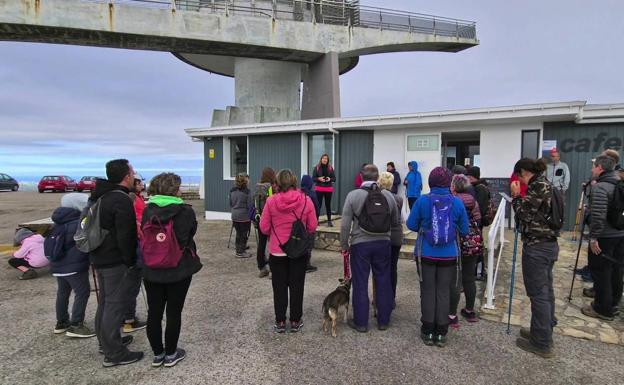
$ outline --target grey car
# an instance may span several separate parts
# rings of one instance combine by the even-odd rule
[[[10,176],[6,174],[0,173],[0,190],[5,190],[18,191],[19,187],[19,183],[13,178]]]

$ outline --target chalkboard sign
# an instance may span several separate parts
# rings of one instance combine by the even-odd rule
[[[511,195],[510,188],[510,178],[484,178],[488,184],[488,188],[495,208],[497,208],[503,198],[500,194],[502,192]],[[510,206],[512,205],[507,205],[506,212],[506,218],[510,218]]]

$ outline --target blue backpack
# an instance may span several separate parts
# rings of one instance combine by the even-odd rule
[[[456,234],[454,230],[454,224],[452,218],[453,195],[440,195],[430,194],[429,196],[431,211],[431,229],[425,230],[424,235],[429,244],[436,246],[444,246],[456,240]]]
[[[61,225],[55,225],[52,230],[50,234],[45,238],[44,243],[44,253],[46,257],[50,262],[54,262],[62,259],[65,255],[65,241],[66,225],[65,224]]]

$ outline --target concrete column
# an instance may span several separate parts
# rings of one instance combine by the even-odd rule
[[[339,75],[339,60],[337,53],[333,52],[326,54],[315,62],[309,65],[307,70],[304,75],[304,85],[302,111],[302,119],[314,119],[340,117],[340,98]]]

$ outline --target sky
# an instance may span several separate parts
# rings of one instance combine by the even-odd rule
[[[38,180],[43,174],[63,174],[78,178],[84,175],[103,175],[105,161],[125,157],[146,177],[162,171],[174,171],[186,177],[201,175],[203,160],[202,144],[191,142],[183,129],[210,126],[212,110],[234,104],[234,80],[202,71],[180,61],[169,53],[13,42],[0,42],[0,170],[23,180]],[[480,45],[459,53],[434,53],[422,52],[385,54],[362,57],[357,67],[340,78],[342,116],[363,116],[578,100],[586,100],[590,103],[624,103],[624,1],[618,0],[504,0],[436,0],[362,0],[363,4],[476,21]]]

